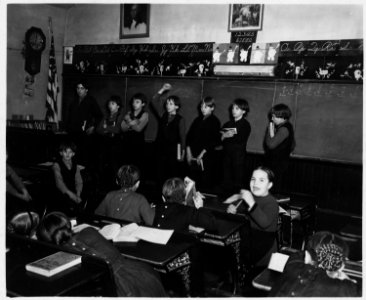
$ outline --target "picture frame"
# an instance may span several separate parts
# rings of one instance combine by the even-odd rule
[[[73,47],[71,46],[65,46],[64,49],[63,56],[63,60],[64,64],[70,65],[73,64]]]
[[[120,39],[135,38],[145,37],[149,37],[150,17],[150,4],[130,3],[132,4],[120,4]]]
[[[262,29],[262,24],[264,4],[230,4],[229,9],[229,23],[228,30],[229,32],[240,31],[258,31]]]

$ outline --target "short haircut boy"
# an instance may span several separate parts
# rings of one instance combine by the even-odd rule
[[[132,96],[130,103],[132,106],[133,101],[136,100],[141,100],[142,104],[145,104],[146,106],[147,101],[147,97],[142,93],[136,93],[136,94]]]
[[[249,112],[250,111],[248,102],[246,102],[248,101],[242,98],[238,98],[233,101],[233,105],[234,105],[238,106],[241,110],[245,111],[244,116],[246,116]]]
[[[59,152],[62,152],[68,150],[66,149],[70,149],[75,153],[77,149],[77,148],[74,142],[68,141],[63,141],[65,142],[61,142],[58,149],[59,149]]]
[[[89,84],[84,80],[79,80],[76,85],[77,88],[78,85],[82,85],[85,89],[89,89]]]
[[[138,168],[136,166],[132,165],[124,165],[122,166],[121,166],[117,173],[116,180],[118,185],[123,189],[128,189],[133,187],[140,179],[140,172]]]
[[[202,104],[206,104],[205,105],[211,108],[215,108],[215,102],[214,98],[210,96],[207,96],[202,100]]]
[[[167,179],[163,185],[162,190],[162,194],[164,198],[167,202],[173,202],[181,204],[183,204],[185,200],[185,186],[184,181],[180,178],[177,177],[173,178]]]
[[[174,95],[173,95],[171,96],[170,96],[167,98],[165,103],[169,102],[167,101],[172,101],[178,108],[179,110],[181,107],[181,102],[179,97]]]
[[[281,103],[276,105],[271,108],[270,113],[271,116],[274,115],[278,118],[282,118],[286,120],[289,120],[292,115],[292,113],[290,109],[287,105]]]
[[[113,102],[120,106],[121,106],[121,100],[120,96],[116,95],[112,95],[107,101],[107,104],[110,104],[108,103]]]
[[[106,105],[107,110],[108,112],[108,107],[109,103],[113,102],[117,104],[119,107],[120,109],[122,101],[120,97],[120,96],[117,95],[113,95],[109,98],[108,99],[105,105]]]

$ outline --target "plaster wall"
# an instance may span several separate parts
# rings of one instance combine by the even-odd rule
[[[216,42],[223,43],[230,42],[230,32],[228,32],[228,24],[229,4],[151,4],[150,37],[119,40],[120,5],[116,4],[99,5],[87,4],[72,7],[69,12],[65,35],[65,44],[70,45],[80,44],[159,43]],[[274,42],[288,40],[355,39],[363,37],[363,10],[362,5],[290,5],[278,4],[276,5],[264,5],[263,24],[262,30],[258,32],[257,42]]]
[[[47,92],[49,57],[49,52],[51,40],[49,33],[48,18],[51,17],[52,21],[54,36],[56,60],[59,80],[59,85],[62,86],[62,61],[64,38],[65,27],[67,11],[64,9],[42,4],[26,5],[28,4],[9,4],[7,7],[7,53],[6,61],[7,87],[7,118],[12,118],[13,114],[25,116],[29,114],[33,115],[34,119],[44,119],[46,110],[45,104]],[[42,53],[40,73],[34,76],[34,83],[32,87],[34,93],[32,97],[27,96],[24,94],[26,71],[24,70],[25,64],[25,60],[22,53],[24,45],[25,33],[31,27],[37,27],[41,29],[46,37],[46,47]],[[59,101],[59,106],[61,105],[61,101]]]
[[[150,33],[149,38],[119,39],[120,4],[82,4],[68,5],[63,8],[61,4],[56,5],[40,4],[7,4],[7,118],[11,118],[13,114],[24,115],[32,113],[35,119],[44,119],[48,69],[48,62],[50,42],[48,30],[48,17],[52,17],[55,42],[56,58],[60,89],[62,85],[62,58],[63,46],[73,46],[77,44],[163,43],[216,42],[223,43],[230,42],[230,32],[228,32],[228,24],[229,4],[151,4]],[[363,6],[350,4],[293,5],[278,4],[274,5],[265,4],[262,30],[258,32],[257,42],[274,42],[288,40],[356,39],[363,38]],[[25,33],[32,26],[41,28],[47,37],[47,45],[42,54],[41,72],[35,76],[34,91],[34,97],[24,96],[25,74],[22,52]]]

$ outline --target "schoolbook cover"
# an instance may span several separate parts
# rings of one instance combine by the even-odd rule
[[[81,256],[75,254],[63,252],[61,251],[48,256],[33,262],[26,265],[26,270],[45,276],[49,277],[74,266],[81,263]]]

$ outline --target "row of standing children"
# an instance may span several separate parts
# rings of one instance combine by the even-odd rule
[[[206,97],[201,101],[200,114],[193,122],[186,136],[185,131],[185,118],[178,113],[182,103],[177,95],[168,95],[165,99],[161,96],[172,89],[171,84],[164,84],[150,103],[151,112],[158,118],[158,130],[156,140],[156,178],[159,187],[167,178],[184,175],[182,162],[187,158],[189,174],[202,188],[209,190],[214,185],[215,168],[217,168],[215,153],[214,149],[222,143],[223,147],[223,178],[220,190],[224,190],[228,194],[238,189],[243,181],[244,166],[247,142],[251,132],[251,127],[246,117],[249,112],[249,103],[244,99],[238,98],[231,103],[231,119],[220,128],[220,122],[214,114],[215,102],[212,97]],[[88,137],[96,126],[99,149],[99,159],[95,159],[98,155],[94,156],[94,161],[100,161],[98,171],[106,186],[106,190],[113,188],[113,179],[118,167],[123,163],[133,163],[143,170],[147,162],[144,161],[144,135],[149,119],[149,114],[145,110],[147,103],[146,96],[141,93],[135,94],[131,100],[131,110],[123,117],[121,113],[121,99],[116,96],[110,97],[107,102],[108,114],[100,120],[95,108],[95,99],[87,95],[88,88],[83,88],[85,83],[77,84],[77,92],[80,99],[83,91],[85,98],[89,97],[88,101],[94,104],[82,105],[87,100],[79,100],[79,111],[85,120],[79,122]],[[265,164],[274,170],[278,181],[277,186],[281,186],[280,181],[288,165],[290,153],[294,150],[294,132],[290,122],[291,112],[287,105],[277,104],[271,110],[269,116],[271,120],[264,139]],[[90,147],[88,154],[89,158],[94,150]],[[84,152],[89,143],[83,143]],[[70,113],[71,119],[76,113]],[[87,112],[81,113],[84,108]],[[98,119],[100,124],[95,125]],[[121,135],[123,133],[123,146]]]

